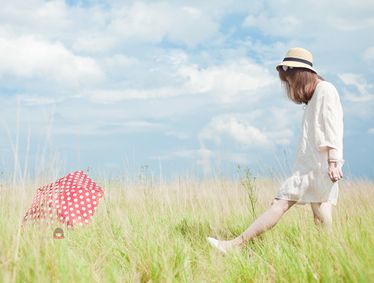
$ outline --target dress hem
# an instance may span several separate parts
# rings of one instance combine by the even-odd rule
[[[275,199],[282,200],[293,201],[297,202],[294,204],[303,205],[315,203],[322,203],[326,202],[331,204],[335,206],[336,206],[336,202],[330,201],[332,200],[322,201],[303,201],[299,199],[300,200],[293,199],[282,197],[275,197]]]

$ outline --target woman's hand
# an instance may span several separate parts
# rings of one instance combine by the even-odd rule
[[[335,182],[339,180],[344,177],[343,176],[342,168],[344,161],[339,154],[339,152],[334,148],[328,147],[328,175],[332,182]]]
[[[342,170],[341,165],[337,164],[337,162],[329,162],[328,171],[328,175],[332,182],[335,182],[343,178],[343,174]]]

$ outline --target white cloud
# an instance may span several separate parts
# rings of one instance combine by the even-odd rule
[[[181,131],[169,131],[164,134],[167,136],[169,136],[174,137],[180,140],[185,140],[189,138],[190,138],[191,135],[189,133]]]
[[[248,113],[232,113],[224,114],[213,117],[209,123],[203,128],[199,134],[199,139],[203,141],[206,140],[211,140],[218,144],[220,144],[223,137],[230,138],[230,139],[245,147],[268,147],[278,144],[282,145],[289,144],[293,136],[291,128],[297,119],[300,118],[302,113],[290,113],[294,110],[271,107],[270,108],[266,108],[249,111]]]
[[[143,42],[147,42],[156,43],[166,39],[179,43],[183,43],[189,46],[193,46],[215,36],[218,32],[218,23],[211,19],[209,15],[205,13],[196,7],[177,5],[165,2],[155,2],[149,3],[135,2],[133,5],[124,7],[112,13],[113,18],[108,29],[109,32],[119,35],[122,39],[133,40]]]
[[[188,1],[105,1],[91,1],[69,5],[67,1],[22,0],[3,0],[0,11],[0,78],[7,96],[13,98],[14,92],[34,94],[21,96],[22,105],[32,106],[58,104],[55,108],[62,115],[55,119],[54,133],[72,135],[90,135],[95,146],[100,145],[95,136],[156,131],[163,138],[175,141],[170,149],[172,158],[198,159],[205,172],[209,171],[211,161],[223,160],[241,163],[254,158],[253,153],[265,153],[275,145],[289,145],[294,137],[293,125],[299,125],[300,112],[290,112],[279,96],[281,92],[274,67],[290,46],[305,46],[313,52],[317,68],[328,79],[340,73],[345,86],[343,99],[351,101],[373,102],[372,70],[367,65],[374,60],[373,46],[368,35],[373,27],[372,13],[374,1],[334,0],[317,4],[310,0],[296,2],[291,0],[264,2],[226,0]],[[360,114],[360,123],[372,120],[372,103],[353,103],[347,110],[348,118]],[[177,137],[186,148],[194,148],[195,132],[200,133],[200,149],[194,150],[172,148],[178,145]],[[4,119],[14,116],[14,99],[5,101]],[[38,132],[45,116],[29,114]],[[372,126],[367,123],[368,134],[373,134]],[[31,114],[36,108],[25,107]],[[116,154],[121,146],[111,149]],[[276,109],[269,108],[269,105],[278,105]],[[329,14],[333,9],[335,16]]]
[[[194,93],[211,93],[220,96],[225,100],[230,100],[233,96],[246,94],[245,95],[255,94],[258,91],[274,84],[275,80],[270,74],[268,70],[261,66],[252,62],[247,59],[242,59],[240,60],[227,62],[221,65],[204,68],[200,68],[195,65],[188,65],[181,68],[178,71],[181,76],[186,79],[185,88]]]
[[[11,37],[0,37],[0,74],[4,76],[13,76],[23,78],[36,78],[42,80],[51,80],[73,86],[95,82],[103,78],[103,74],[100,68],[97,64],[94,59],[86,57],[76,56],[68,50],[60,43],[52,43],[42,40],[30,35],[31,36]]]
[[[374,135],[374,128],[370,128],[369,130],[368,128],[368,133]]]
[[[120,70],[124,68],[126,68],[135,64],[139,62],[138,61],[136,58],[132,58],[124,55],[122,54],[117,54],[110,57],[105,58],[102,60],[102,64],[106,67],[113,69]]]
[[[277,144],[284,145],[288,145],[294,135],[291,129],[287,128],[285,129],[281,129],[273,131],[268,132],[267,135],[269,139],[270,140],[274,141]]]
[[[94,136],[103,136],[122,133],[123,134],[145,133],[165,130],[167,128],[165,124],[156,122],[152,122],[145,120],[127,120],[129,121],[112,122],[94,121],[96,122],[91,121],[90,124],[85,124],[81,122],[81,121],[72,125],[56,125],[53,130],[55,134],[60,135],[70,135],[81,136],[85,135]]]
[[[207,146],[212,147],[208,150],[212,153],[210,156],[201,156],[201,161],[206,168],[206,173],[209,173],[211,158],[219,154],[222,157],[227,161],[241,164],[248,161],[248,152],[256,150],[261,151],[274,149],[274,145],[288,145],[294,136],[291,126],[301,113],[295,113],[291,116],[288,109],[269,108],[269,109],[254,110],[248,113],[233,113],[220,115],[212,118],[210,122],[203,128],[198,135],[201,150],[207,150]]]
[[[200,149],[198,151],[199,157],[200,157],[198,161],[197,162],[202,168],[204,175],[208,176],[211,172],[211,160],[214,156],[214,152],[206,148],[204,144],[201,141],[200,145]]]
[[[284,15],[280,17],[271,17],[263,13],[257,15],[253,15],[251,14],[246,17],[243,23],[244,27],[257,27],[269,34],[274,35],[281,35],[285,36],[286,35],[290,35],[300,30],[301,28],[301,20],[294,16]]]
[[[175,7],[171,10],[169,16],[173,15],[173,19],[170,25],[170,30],[167,35],[168,39],[175,42],[179,42],[183,43],[188,46],[194,46],[207,40],[210,40],[219,35],[219,23],[215,20],[210,17],[209,13],[206,13],[198,8],[197,7],[183,6],[180,10],[175,13]]]
[[[222,137],[227,137],[237,142],[238,144],[246,146],[256,146],[265,147],[270,145],[270,142],[264,133],[263,133],[257,128],[252,126],[247,123],[240,121],[234,117],[221,117],[214,117],[209,124],[200,132],[199,137],[200,140],[212,140],[216,142],[216,143],[220,143]]]
[[[364,51],[363,56],[364,60],[370,61],[374,61],[374,46],[372,46],[368,48]]]
[[[188,63],[185,57],[178,56],[170,59],[178,61],[176,70],[174,72],[172,81],[164,82],[164,87],[154,87],[134,89],[102,89],[86,91],[81,95],[88,97],[93,101],[97,103],[113,103],[124,100],[149,99],[173,97],[183,95],[188,95],[207,94],[219,97],[222,102],[231,102],[238,96],[250,96],[256,95],[260,98],[259,93],[271,86],[276,82],[275,78],[271,75],[267,69],[246,59],[225,62],[219,65],[215,65],[205,68],[200,68],[196,65]],[[124,57],[124,64],[132,64],[130,59]],[[121,64],[121,60],[117,60],[116,63]]]
[[[102,52],[113,49],[117,45],[119,44],[119,40],[115,36],[108,34],[98,32],[96,33],[93,32],[88,34],[83,34],[82,36],[78,36],[75,40],[72,45],[72,49],[76,51],[81,51],[93,54]]]
[[[20,34],[27,33],[46,33],[60,31],[73,27],[73,25],[69,16],[70,11],[64,1],[50,1],[34,0],[30,1],[10,0],[5,0],[1,2],[0,21],[6,27]]]
[[[76,51],[86,52],[91,54],[109,51],[116,48],[130,45],[139,46],[145,43],[156,44],[165,40],[193,47],[207,40],[212,40],[219,35],[219,19],[212,17],[210,8],[203,5],[194,5],[156,1],[129,1],[118,3],[108,3],[104,6],[96,3],[83,6],[78,5],[70,6],[63,0],[47,1],[35,0],[26,2],[22,1],[10,1],[4,0],[0,12],[0,24],[8,30],[20,35],[34,34],[63,42]]]
[[[312,0],[308,0],[297,2],[289,0],[283,1],[274,1],[270,3],[263,4],[255,10],[249,9],[249,13],[243,24],[248,27],[257,27],[267,34],[278,36],[290,36],[307,37],[314,36],[322,32],[318,27],[324,26],[324,30],[333,28],[342,31],[357,31],[366,29],[369,30],[373,28],[374,24],[372,13],[374,6],[372,1],[360,1],[348,0],[343,3],[337,0],[321,2],[317,4]],[[334,16],[331,16],[328,11],[334,11]]]
[[[68,19],[67,21],[68,13],[68,8],[65,3],[65,1],[60,1],[56,0],[58,1],[52,1],[44,2],[39,8],[35,9],[35,19],[43,19],[47,22],[55,22],[59,21],[61,27],[66,27],[67,25]]]
[[[176,96],[180,94],[180,90],[175,88],[161,88],[159,89],[136,89],[114,90],[95,90],[82,93],[82,97],[83,96],[90,98],[93,102],[98,103],[115,103],[120,101],[129,100],[139,100],[160,98],[171,97]]]
[[[345,85],[349,86],[353,86],[357,90],[358,94],[351,93],[350,91],[346,90],[344,92],[346,97],[349,101],[356,102],[366,102],[373,101],[374,99],[374,93],[370,93],[373,89],[373,85],[367,82],[367,81],[363,75],[350,73],[346,73],[344,74],[340,74],[339,77],[343,82]]]
[[[58,103],[59,103],[65,100],[65,98],[61,98],[49,96],[40,96],[34,95],[20,94],[22,95],[18,95],[18,97],[22,103],[28,106],[35,106],[52,105]]]
[[[165,126],[161,123],[150,122],[145,120],[134,120],[132,121],[126,121],[122,123],[119,123],[119,126],[123,127],[126,129],[130,129],[133,131],[137,131],[152,130],[159,129],[164,127]]]
[[[363,30],[368,29],[369,30],[374,28],[374,18],[367,18],[349,17],[341,18],[343,17],[338,18],[336,17],[330,19],[331,24],[338,30],[347,31],[352,31]]]

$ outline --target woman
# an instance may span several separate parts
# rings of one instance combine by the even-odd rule
[[[339,190],[338,181],[343,177],[342,168],[344,162],[343,157],[343,112],[338,93],[335,87],[321,78],[313,67],[312,54],[304,48],[293,48],[288,51],[286,56],[281,63],[276,66],[280,79],[286,90],[289,99],[298,104],[305,104],[300,138],[292,175],[284,181],[270,207],[245,230],[240,236],[228,241],[222,241],[212,238],[207,238],[209,243],[223,253],[235,247],[240,247],[250,240],[271,228],[278,222],[285,212],[295,204],[301,204],[310,203],[314,216],[315,223],[329,228],[332,223],[332,205],[336,205]]]

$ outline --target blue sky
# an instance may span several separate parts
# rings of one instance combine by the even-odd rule
[[[362,177],[374,179],[374,72],[372,67],[374,63],[374,1],[246,1],[222,0],[210,1],[11,1],[3,0],[0,15],[0,93],[1,97],[0,158],[1,171],[12,172],[16,169],[18,175],[57,166],[62,171],[90,168],[100,171],[135,176],[143,165],[147,165],[150,174],[166,176],[217,174],[232,176],[237,165],[248,166],[259,176],[283,176],[288,174],[296,148],[303,108],[287,100],[279,82],[274,67],[290,47],[301,46],[313,51],[315,67],[325,79],[335,84],[340,94],[345,116],[345,172],[348,177]]]

